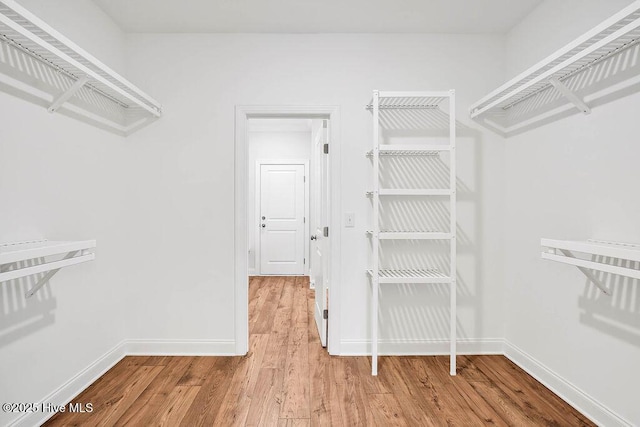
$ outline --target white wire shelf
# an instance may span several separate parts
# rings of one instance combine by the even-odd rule
[[[88,251],[96,247],[96,240],[74,241],[53,241],[41,240],[36,241],[0,244],[0,283],[40,273],[47,272],[25,295],[28,299],[36,292],[55,274],[62,268],[96,259],[95,254]],[[63,258],[47,262],[46,257],[59,256]],[[38,263],[33,260],[45,260]]]
[[[637,0],[613,16],[490,93],[470,107],[470,117],[505,136],[516,134],[571,111],[589,113],[590,109],[588,104],[609,95],[605,82],[609,79],[611,87],[616,83],[637,64],[637,59],[625,58],[621,61],[615,61],[619,56],[632,53],[633,58],[638,56],[638,44],[640,40],[640,0]],[[634,70],[632,74],[637,77],[638,72]]]
[[[452,147],[450,145],[440,144],[432,144],[428,145],[418,144],[379,144],[379,151],[381,154],[385,152],[401,153],[406,152],[413,152],[417,153],[424,152],[434,152],[451,151]]]
[[[432,92],[406,92],[384,91],[379,91],[378,110],[408,110],[435,109],[439,107],[441,103],[450,97],[450,92],[446,91],[442,92],[438,91]],[[373,99],[366,107],[367,110],[373,111]]]
[[[550,260],[575,266],[606,294],[611,295],[610,288],[594,275],[592,271],[599,271],[637,279],[640,279],[640,269],[637,263],[640,263],[640,245],[596,240],[576,241],[548,239],[543,238],[540,243],[543,248],[541,255],[542,259]],[[627,266],[616,265],[615,260],[627,260]],[[592,259],[577,258],[574,252],[584,254]],[[631,267],[629,261],[635,263],[635,267]]]
[[[378,151],[380,156],[439,156],[441,152],[451,151],[451,147],[447,145],[420,145],[416,144],[406,145],[383,145],[381,144]],[[366,153],[366,157],[372,158],[374,153],[372,149]]]
[[[48,105],[49,112],[60,111],[124,135],[131,133],[151,120],[162,116],[162,107],[158,102],[27,10],[12,0],[0,0],[0,43],[2,47],[0,57],[0,82],[36,97]]]
[[[456,193],[455,191],[447,189],[380,189],[378,193],[381,196],[450,196]],[[374,192],[370,191],[365,193],[367,197],[373,197],[373,193]]]
[[[379,269],[379,283],[398,284],[425,284],[448,283],[452,282],[450,277],[434,268],[428,269]],[[367,270],[367,274],[371,277],[373,277],[373,270]]]
[[[432,231],[380,231],[377,237],[381,240],[449,240],[455,237],[451,233]],[[374,232],[369,230],[365,233],[370,237],[372,237]]]

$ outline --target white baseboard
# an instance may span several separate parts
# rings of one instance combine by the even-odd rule
[[[379,354],[392,356],[427,355],[445,355],[449,353],[449,340],[440,339],[434,339],[432,340],[379,340]],[[457,343],[457,354],[503,354],[503,339],[499,338],[492,338],[486,339],[460,339]],[[371,340],[342,340],[340,356],[360,356],[371,355]]]
[[[57,406],[65,405],[89,386],[121,360],[126,355],[125,351],[125,342],[123,341],[69,380],[38,403],[38,408],[42,410],[43,403],[48,403]],[[55,414],[55,412],[39,412],[26,413],[11,423],[9,427],[26,427],[39,426]]]
[[[126,355],[172,356],[231,356],[236,355],[235,340],[164,340],[142,339],[126,340]]]
[[[598,425],[607,426],[632,426],[632,424],[608,408],[603,405],[586,393],[548,368],[543,364],[509,341],[505,339],[504,344],[504,355],[521,368],[564,400]]]

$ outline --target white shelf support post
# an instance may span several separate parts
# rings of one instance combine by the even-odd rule
[[[67,101],[81,89],[89,80],[89,76],[81,76],[75,83],[59,96],[55,99],[48,109],[49,113],[53,113],[56,111]]]
[[[379,217],[379,134],[380,130],[379,125],[379,93],[376,89],[373,93],[372,109],[373,117],[373,196],[373,234],[372,238],[373,254],[372,297],[371,328],[372,356],[372,375],[376,376],[378,372],[378,322],[379,300],[379,268],[379,234],[380,230]]]
[[[449,98],[450,154],[450,188],[451,192],[450,201],[450,232],[452,237],[450,243],[450,275],[451,279],[450,290],[450,375],[456,375],[456,351],[457,293],[457,269],[456,256],[457,252],[456,237],[457,232],[456,197],[457,178],[456,165],[456,130],[455,107],[455,91],[451,89]]]
[[[559,92],[564,96],[572,103],[582,112],[585,114],[590,114],[591,110],[589,106],[581,99],[571,90],[559,80],[556,78],[550,78],[549,83]]]

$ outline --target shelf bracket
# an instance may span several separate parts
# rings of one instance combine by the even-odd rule
[[[50,280],[61,268],[57,268],[49,271],[29,290],[25,294],[25,298],[30,298]],[[66,260],[74,257],[80,251],[72,251],[67,254],[62,260]]]
[[[89,80],[89,76],[81,76],[77,81],[64,92],[57,97],[53,102],[48,109],[49,112],[52,113],[56,112],[60,107],[82,88]]]
[[[581,111],[585,114],[590,114],[591,110],[589,106],[569,88],[556,78],[550,78],[549,83],[558,91],[563,95]]]
[[[549,248],[547,253],[543,252],[542,254],[542,258],[565,263],[576,266],[587,278],[603,292],[607,295],[611,296],[611,290],[593,274],[593,270],[582,266],[581,264],[587,265],[590,264],[594,264],[590,261],[585,261],[578,258],[569,250],[556,248]],[[564,257],[556,254],[560,251]],[[570,260],[564,258],[572,258]]]
[[[611,296],[611,292],[609,288],[605,285],[593,274],[592,270],[580,266],[576,266],[581,272],[605,294]],[[565,256],[571,258],[576,258],[571,251],[562,249],[557,249]]]

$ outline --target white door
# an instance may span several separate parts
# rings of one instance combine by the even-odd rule
[[[284,165],[262,164],[260,168],[260,206],[259,210],[260,218],[260,273],[268,275],[299,275],[304,274],[305,235],[304,231],[305,195],[305,168],[304,164]]]
[[[329,291],[328,281],[329,275],[329,237],[325,235],[325,227],[328,227],[329,198],[328,189],[329,178],[328,173],[329,156],[325,151],[325,144],[328,144],[328,120],[323,120],[323,127],[316,136],[313,157],[313,175],[312,184],[314,188],[313,213],[314,223],[311,232],[311,254],[312,260],[311,264],[312,280],[315,286],[315,304],[314,315],[322,345],[326,348],[328,331],[327,324],[328,303]]]

